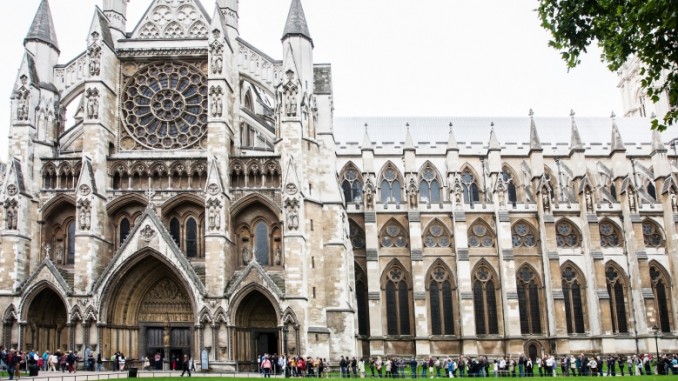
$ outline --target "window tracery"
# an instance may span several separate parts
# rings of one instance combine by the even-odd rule
[[[465,169],[460,176],[460,180],[462,187],[464,203],[471,204],[479,201],[479,193],[478,188],[475,177],[469,169]]]
[[[496,280],[493,271],[484,263],[478,266],[475,271],[473,277],[473,293],[476,330],[476,335],[495,334],[499,334],[498,319],[497,291],[495,287]]]
[[[469,247],[476,248],[482,247],[485,248],[494,247],[495,243],[494,234],[490,228],[486,224],[481,221],[477,221],[479,222],[474,223],[469,230],[468,237],[468,243]]]
[[[410,318],[410,302],[408,280],[408,275],[401,267],[393,265],[386,271],[385,284],[385,292],[387,319],[387,335],[411,335]]]
[[[351,242],[354,249],[365,249],[365,234],[363,230],[359,225],[352,220],[350,220],[349,227],[349,233]]]
[[[450,247],[452,241],[452,237],[448,230],[441,222],[436,220],[429,225],[424,233],[423,238],[423,242],[425,247],[429,248],[438,247]]]
[[[664,272],[656,263],[652,263],[649,270],[652,290],[654,295],[655,309],[659,321],[657,325],[659,327],[661,332],[667,333],[671,332],[671,302],[672,304],[670,282]]]
[[[207,133],[208,86],[205,74],[191,63],[177,62],[154,63],[144,67],[127,80],[121,99],[123,117],[126,135],[121,138],[121,147],[126,150],[141,149],[137,145],[150,149],[178,149],[200,145]]]
[[[529,248],[537,246],[538,239],[536,234],[534,230],[528,223],[523,221],[519,221],[512,226],[512,244],[514,248],[521,247],[527,247]]]
[[[431,333],[434,335],[454,335],[454,312],[453,305],[455,289],[452,277],[450,273],[442,263],[437,263],[430,273],[428,289],[429,289],[429,299],[431,322]]]
[[[436,204],[441,202],[440,183],[436,171],[431,164],[427,164],[421,172],[420,176],[419,191],[420,202],[427,204]]]
[[[507,188],[508,202],[515,207],[517,203],[517,192],[515,182],[515,176],[512,175],[512,172],[505,167],[501,174],[505,184],[507,184]]]
[[[352,166],[351,166],[345,170],[343,175],[342,188],[344,194],[344,198],[345,204],[353,202],[359,205],[362,203],[362,184],[361,177],[359,171]]]
[[[401,203],[401,184],[399,179],[400,177],[397,169],[390,163],[389,163],[383,172],[382,176],[382,180],[380,184],[381,188],[381,200],[384,205],[391,204],[395,204],[397,205]]]
[[[580,333],[585,333],[584,307],[585,303],[583,289],[585,285],[584,279],[576,269],[571,264],[566,264],[562,270],[562,288],[563,290],[566,314],[567,331],[569,334]]]
[[[581,247],[581,237],[576,227],[570,222],[566,220],[560,220],[556,225],[556,238],[557,246],[563,248]]]
[[[644,243],[646,247],[655,248],[660,248],[664,246],[663,234],[660,227],[655,223],[649,220],[645,220],[642,224]]]
[[[380,241],[381,247],[389,248],[390,247],[408,247],[408,242],[407,235],[402,227],[397,222],[393,221],[389,221],[383,229],[381,234]]]
[[[616,333],[628,333],[625,292],[626,286],[625,275],[613,265],[608,264],[606,271],[607,290],[610,298],[610,311],[613,331]]]
[[[529,266],[525,265],[517,272],[517,286],[519,306],[521,330],[522,334],[542,334],[541,313],[541,295],[540,282],[538,276]]]
[[[604,221],[599,224],[600,239],[602,247],[621,247],[623,240],[621,234],[619,230],[614,224],[609,221]]]

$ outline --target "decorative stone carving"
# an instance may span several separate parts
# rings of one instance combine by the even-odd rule
[[[48,243],[44,246],[45,258],[50,258],[51,246],[52,245]]]
[[[462,187],[459,179],[458,177],[455,181],[454,190],[453,188],[454,196],[455,208],[459,209],[463,209],[462,202]]]
[[[221,74],[223,69],[223,50],[224,44],[220,41],[221,37],[221,33],[217,28],[213,32],[214,41],[210,45],[211,66],[210,64],[212,74]]]
[[[279,103],[284,105],[284,112],[286,116],[291,117],[297,116],[298,111],[298,87],[294,81],[295,77],[295,73],[291,70],[288,70],[286,73],[288,81],[283,86],[283,94],[279,94]],[[283,100],[283,95],[284,97],[284,103]]]
[[[213,231],[221,229],[221,209],[222,207],[220,201],[216,199],[209,199],[206,204],[208,211],[208,228]]]
[[[141,231],[141,236],[144,241],[149,242],[152,240],[156,233],[154,229],[152,228],[150,224],[147,224]]]
[[[672,210],[675,214],[676,213],[678,212],[678,198],[676,195],[675,191],[672,189],[670,193],[670,199]]]
[[[100,73],[100,65],[101,55],[102,49],[99,40],[99,33],[95,31],[91,34],[92,38],[92,42],[87,51],[89,58],[89,70],[90,76],[98,76]]]
[[[222,117],[223,113],[223,92],[221,86],[213,86],[210,88],[211,104],[211,115],[214,117]]]
[[[636,196],[634,190],[631,188],[629,188],[627,193],[628,199],[629,210],[632,212],[636,212],[637,210],[636,204],[637,204],[636,200]]]
[[[408,192],[409,204],[410,208],[417,208],[418,191],[417,190],[416,182],[414,178],[410,178],[410,180],[408,188]]]
[[[541,193],[544,213],[550,211],[550,196],[549,191],[547,187],[543,187]]]
[[[91,204],[90,200],[84,199],[78,200],[79,218],[80,230],[89,230],[91,226]]]
[[[3,205],[5,209],[5,228],[8,230],[17,230],[18,226],[18,201],[15,199],[7,199]]]
[[[497,180],[496,193],[497,193],[499,208],[502,210],[506,209],[506,186],[505,182],[502,177],[503,176],[499,176]]]
[[[85,184],[82,184],[79,189],[82,196],[87,196],[91,193],[91,189],[89,185]]]
[[[243,247],[242,252],[242,262],[244,266],[248,265],[250,260],[251,260],[251,255],[249,247],[249,245],[247,244]]]
[[[88,89],[86,92],[86,97],[87,101],[86,105],[87,117],[89,119],[99,119],[99,90],[95,88],[93,89]]]
[[[285,205],[287,217],[287,226],[289,230],[299,230],[299,211],[298,213],[299,204],[298,200],[294,199],[288,199],[285,201]]]
[[[366,181],[363,192],[365,196],[365,210],[369,210],[373,209],[374,205],[374,188],[373,186],[370,178],[369,177]]]
[[[279,245],[276,245],[276,247],[274,251],[274,265],[278,266],[281,265],[281,250]]]
[[[285,192],[290,195],[295,195],[298,191],[298,189],[296,185],[292,183],[289,183],[286,185]]]
[[[6,189],[7,189],[7,192],[8,196],[15,196],[17,193],[18,195],[18,187],[14,184],[9,184]]]
[[[219,192],[219,187],[216,183],[212,183],[208,185],[208,193],[213,196],[218,194]]]
[[[29,114],[29,106],[30,92],[26,86],[28,77],[22,74],[21,79],[23,86],[18,89],[15,94],[17,101],[17,120],[22,121],[28,120]]]
[[[585,199],[586,209],[588,213],[592,213],[594,212],[593,207],[593,199],[590,188],[587,187],[585,191]]]

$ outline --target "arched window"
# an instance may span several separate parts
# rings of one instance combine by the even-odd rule
[[[244,107],[248,110],[252,112],[254,112],[253,102],[251,94],[251,91],[247,91],[244,101]]]
[[[613,331],[616,333],[628,333],[627,316],[626,312],[625,283],[625,277],[622,272],[609,263],[606,270],[606,275],[607,289],[610,299],[610,311]]]
[[[176,217],[171,219],[170,224],[170,234],[172,237],[175,243],[180,247],[181,247],[181,234],[180,223],[179,221]]]
[[[657,199],[656,193],[656,189],[652,181],[650,179],[647,184],[647,191],[650,196],[655,200]]]
[[[454,299],[453,292],[453,285],[450,274],[443,265],[439,264],[432,269],[429,281],[430,316],[431,328],[432,335],[455,335],[454,326],[453,303]]]
[[[365,234],[363,230],[359,225],[352,220],[349,220],[349,233],[351,242],[354,249],[365,249]]]
[[[661,332],[670,333],[671,331],[671,291],[670,284],[667,277],[657,264],[653,263],[650,267],[650,277],[655,303],[655,310],[659,321],[657,325],[660,328]]]
[[[356,274],[356,298],[358,314],[358,328],[359,335],[369,335],[369,307],[367,283],[365,274],[361,269],[358,264],[355,264]]]
[[[499,334],[498,319],[497,291],[495,287],[495,281],[493,273],[487,266],[483,264],[477,268],[473,276],[473,291],[474,307],[476,330],[476,335],[495,334]]]
[[[360,204],[362,200],[362,183],[359,178],[358,171],[352,167],[345,171],[343,180],[342,184],[342,188],[344,195],[344,199],[345,203],[355,202],[356,204]]]
[[[538,239],[536,234],[531,226],[527,223],[523,221],[520,221],[512,226],[512,244],[514,248],[521,247],[527,247],[529,248],[537,246]]]
[[[507,187],[508,202],[515,207],[517,202],[517,194],[516,187],[514,183],[514,178],[511,174],[505,167],[502,172],[502,178]]]
[[[564,248],[581,247],[581,237],[576,227],[570,222],[566,220],[562,219],[556,225],[556,238],[557,246]]]
[[[584,296],[583,289],[584,281],[572,265],[566,265],[562,271],[562,286],[564,297],[567,327],[568,334],[581,333],[585,333],[584,308]]]
[[[382,230],[380,237],[380,243],[381,247],[408,247],[408,241],[407,236],[403,228],[397,222],[393,221],[389,221],[386,225]]]
[[[650,220],[645,220],[642,224],[644,243],[646,247],[655,248],[660,248],[664,246],[663,235],[660,227],[654,222]]]
[[[482,247],[487,248],[496,246],[495,245],[494,233],[486,224],[481,221],[478,221],[471,226],[468,233],[468,243],[469,247],[475,248]]]
[[[197,239],[198,235],[198,231],[197,224],[195,219],[191,217],[187,220],[186,225],[186,256],[190,258],[194,258],[198,256],[198,241]]]
[[[614,224],[609,221],[604,221],[599,224],[600,239],[602,247],[621,247],[623,242],[622,236],[620,231]]]
[[[383,173],[383,179],[381,183],[381,200],[384,205],[391,203],[392,204],[400,204],[401,200],[401,185],[398,179],[398,172],[393,166],[389,165]]]
[[[255,235],[255,257],[257,261],[261,265],[269,265],[269,242],[268,225],[263,221],[261,221],[256,224]]]
[[[123,218],[120,222],[119,227],[119,245],[123,245],[122,244],[125,240],[129,234],[131,228],[129,220],[127,218]]]
[[[410,335],[411,330],[410,325],[410,313],[408,285],[405,279],[405,274],[403,270],[397,267],[394,267],[388,270],[385,288],[385,293],[387,316],[387,335]]]
[[[66,264],[72,265],[75,261],[75,222],[70,222],[68,225],[68,251],[67,260]]]
[[[528,266],[523,266],[519,271],[517,277],[517,285],[521,330],[522,334],[542,334],[541,316],[542,304],[540,301],[540,283],[537,274]]]
[[[421,180],[419,186],[419,193],[420,201],[425,204],[436,204],[441,202],[440,193],[440,184],[436,176],[436,172],[430,164],[427,164],[421,173]]]
[[[465,169],[462,173],[460,178],[461,180],[464,202],[465,203],[472,204],[479,201],[479,193],[475,178],[469,169]]]
[[[451,235],[441,222],[436,220],[429,225],[425,231],[423,235],[423,240],[424,246],[428,248],[435,247],[450,247],[452,241],[452,237]]]

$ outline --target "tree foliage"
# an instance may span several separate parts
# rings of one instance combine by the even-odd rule
[[[613,71],[619,70],[625,62],[634,56],[640,61],[641,85],[651,100],[656,103],[662,93],[668,94],[669,110],[667,114],[652,121],[652,128],[662,130],[678,122],[678,0],[539,0],[539,14],[543,27],[551,33],[553,39],[548,44],[560,51],[563,59],[570,68],[576,67],[580,62],[580,55],[586,52],[589,45],[595,40],[602,50],[601,60]]]

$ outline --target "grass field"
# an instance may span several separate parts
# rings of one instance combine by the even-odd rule
[[[211,380],[240,380],[245,381],[257,378],[263,378],[258,375],[253,374],[249,377],[242,377],[241,375],[237,374],[230,376],[224,375],[222,376],[218,376],[207,373],[204,374],[198,373],[193,376],[196,377],[207,377]],[[667,376],[653,375],[647,376],[624,376],[622,379],[620,375],[620,380],[637,381],[653,381],[666,380],[672,378],[672,375]],[[179,377],[180,373],[177,373],[176,376],[170,377],[153,377],[154,380],[162,381],[165,380],[175,380]],[[528,380],[533,380],[538,381],[553,380],[555,377],[532,377],[523,379]],[[599,379],[599,377],[586,376],[588,377],[572,377],[571,380],[582,380]],[[498,378],[492,377],[482,378],[485,379],[506,380],[511,379],[504,377]],[[345,380],[337,377],[323,378],[325,380]],[[145,375],[140,372],[140,377],[145,378],[149,377],[150,374]],[[284,379],[284,377],[278,376],[273,376],[272,379]],[[399,379],[403,380],[412,380],[412,378],[407,377]],[[557,379],[563,379],[566,377],[558,376]],[[295,380],[295,378],[290,378],[290,380]],[[442,376],[440,380],[445,379]],[[365,378],[370,380],[370,377]],[[376,381],[379,378],[375,378]],[[431,380],[430,378],[426,380]]]

